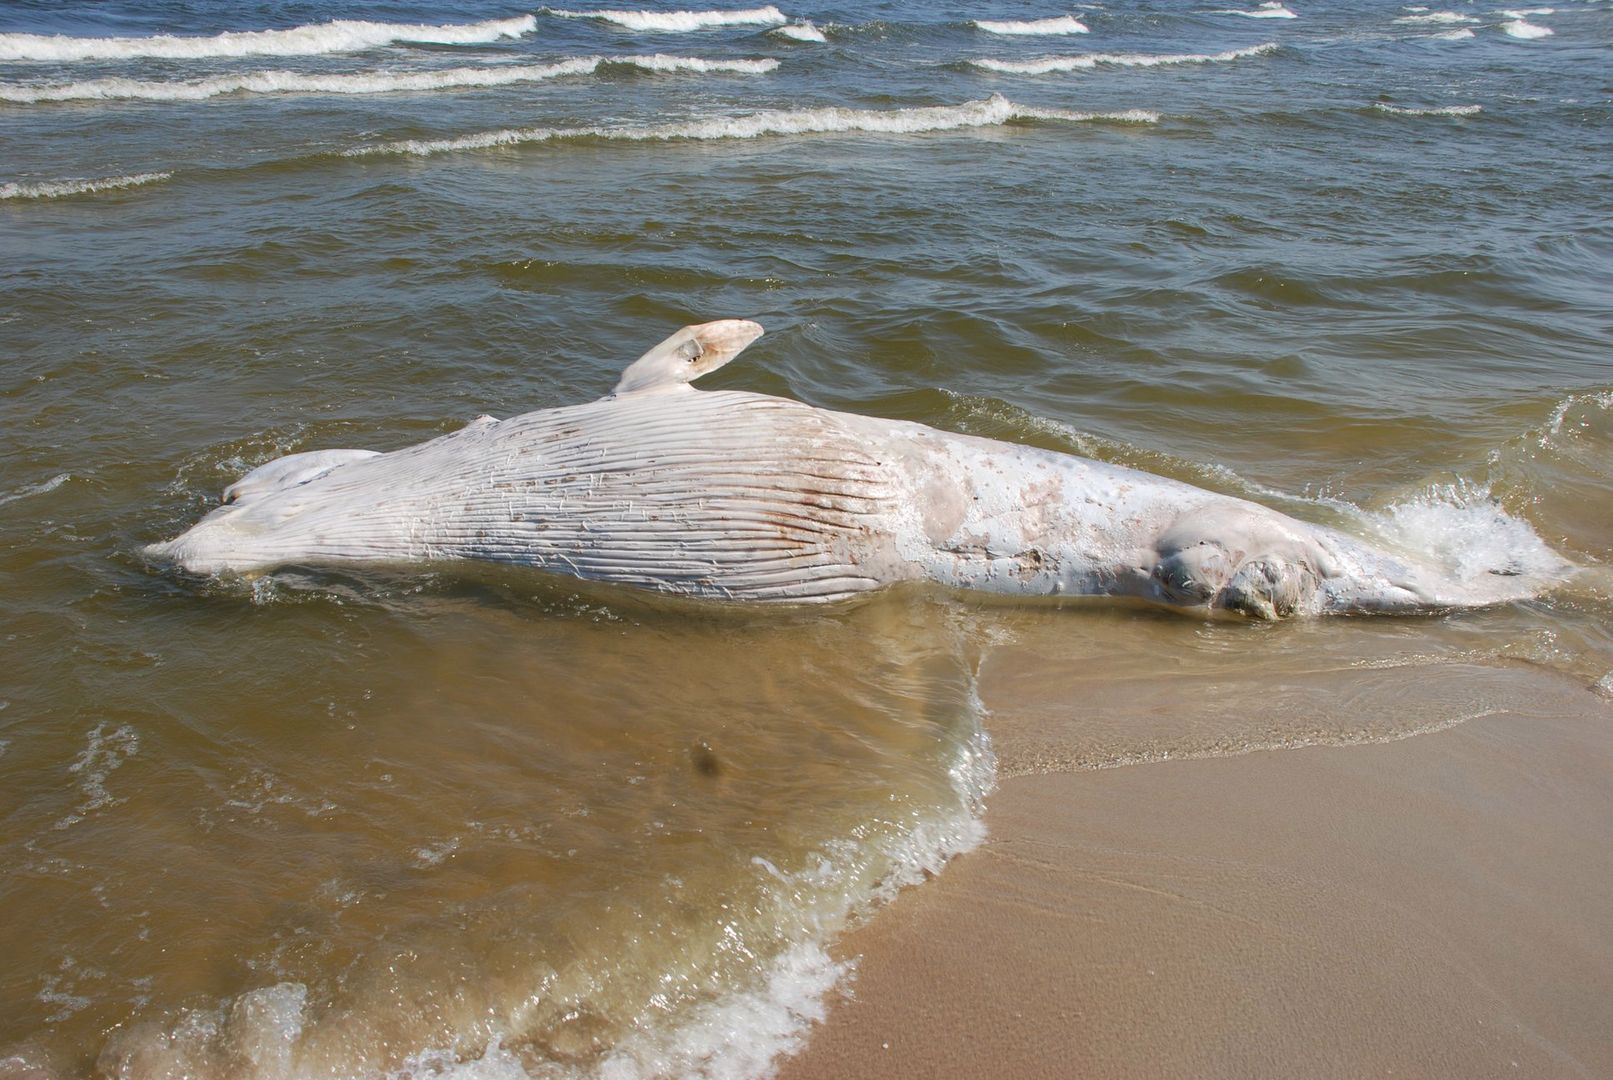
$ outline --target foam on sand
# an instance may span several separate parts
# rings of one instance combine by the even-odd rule
[[[560,18],[599,19],[636,31],[663,32],[689,32],[712,28],[734,26],[776,26],[786,24],[789,20],[775,7],[770,5],[762,8],[735,10],[689,10],[664,12],[620,10],[579,11],[549,8],[541,9],[544,14]]]
[[[972,24],[979,30],[1000,35],[1059,35],[1088,33],[1090,29],[1071,15],[1030,21],[1012,21],[974,20]]]
[[[778,27],[770,32],[776,35],[793,40],[805,42],[820,43],[826,43],[827,39],[823,31],[809,20],[803,20]]]
[[[1296,14],[1281,3],[1273,0],[1253,10],[1226,9],[1210,12],[1213,14],[1234,15],[1252,18],[1267,18],[1290,19],[1298,18]]]
[[[1140,67],[1228,62],[1273,53],[1278,47],[1274,42],[1215,54],[1108,54],[1096,53],[1062,57],[1050,57],[1021,61],[978,59],[969,61],[972,65],[995,72],[1033,75],[1091,69],[1099,66]]]
[[[167,171],[89,179],[66,179],[34,183],[15,182],[0,184],[0,200],[21,199],[56,198],[125,188],[164,181],[173,175]]]
[[[195,101],[233,93],[261,94],[314,93],[351,95],[494,87],[593,73],[603,66],[624,66],[657,73],[730,74],[765,74],[780,66],[775,59],[719,60],[658,54],[642,56],[577,57],[541,65],[502,65],[495,67],[467,67],[419,72],[371,72],[319,75],[287,71],[259,71],[192,81],[147,81],[113,78],[49,85],[0,85],[0,101],[19,103],[107,100]]]
[[[842,107],[826,107],[796,110],[766,110],[745,115],[651,125],[615,127],[505,129],[440,140],[407,140],[348,150],[347,156],[382,154],[424,155],[581,138],[634,141],[745,139],[771,135],[860,132],[882,134],[907,134],[1004,125],[1015,121],[1040,120],[1072,122],[1103,121],[1126,123],[1154,123],[1159,114],[1142,110],[1099,113],[1029,107],[995,94],[989,98],[952,105],[918,107],[889,110],[861,110]]]
[[[664,1077],[742,1078],[768,1076],[777,1057],[797,1050],[827,1012],[826,997],[852,970],[827,952],[836,937],[900,892],[941,872],[951,858],[976,848],[984,839],[983,800],[995,786],[996,759],[979,721],[985,711],[971,686],[972,730],[944,763],[948,785],[937,806],[896,821],[829,838],[798,865],[784,867],[755,854],[744,867],[749,904],[734,913],[709,912],[724,923],[721,940],[737,959],[723,979],[680,994],[649,994],[622,1037],[600,1046],[594,1067],[545,1069],[543,1076],[611,1078]],[[258,987],[228,1000],[182,1010],[162,1022],[133,1025],[114,1035],[102,1055],[110,1068],[124,1074],[193,1076],[201,1080],[281,1080],[314,1075],[363,1075],[450,1080],[526,1080],[530,1075],[514,1046],[535,1044],[550,1033],[529,1003],[550,990],[538,964],[529,982],[504,985],[494,978],[483,988],[485,1003],[473,1022],[447,1034],[429,1027],[398,1070],[383,1072],[362,1067],[363,1055],[372,1049],[375,999],[357,998],[352,1011],[314,1005],[307,985],[290,981]],[[603,973],[577,992],[577,1012],[594,1016],[619,980],[632,981],[631,965],[608,960]],[[459,987],[415,984],[409,990],[419,998],[457,998]],[[667,983],[688,977],[676,969],[666,973]],[[389,995],[379,1007],[398,1007]]]
[[[1440,116],[1455,117],[1477,115],[1482,111],[1482,106],[1476,104],[1421,108],[1400,106],[1376,101],[1372,106],[1374,110],[1394,115],[1405,116]]]
[[[0,60],[75,61],[138,58],[186,59],[252,56],[307,56],[359,51],[397,43],[449,44],[478,44],[518,37],[535,30],[536,20],[531,15],[469,24],[424,25],[341,20],[280,30],[232,31],[210,36],[80,37],[18,33],[0,34]]]

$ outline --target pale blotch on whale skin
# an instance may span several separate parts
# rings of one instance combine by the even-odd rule
[[[253,572],[288,564],[388,563],[466,559],[508,563],[671,594],[725,600],[825,602],[909,580],[1011,596],[1114,596],[1191,609],[1222,609],[1260,617],[1485,605],[1526,598],[1554,582],[1538,575],[1458,577],[1428,560],[1391,553],[1348,534],[1291,518],[1267,507],[1136,470],[1031,447],[939,431],[916,423],[845,414],[755,393],[695,390],[689,382],[727,363],[763,332],[754,321],[724,320],[682,328],[628,367],[611,395],[592,403],[533,412],[504,420],[480,417],[459,431],[400,451],[329,450],[293,455],[255,469],[226,491],[226,503],[176,539],[146,550],[195,573]]]

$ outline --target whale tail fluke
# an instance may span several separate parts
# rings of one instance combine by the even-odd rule
[[[625,369],[611,395],[678,388],[726,364],[764,333],[763,328],[751,320],[727,319],[684,327],[654,347]]]

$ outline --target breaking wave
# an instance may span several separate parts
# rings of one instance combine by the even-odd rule
[[[640,56],[577,57],[541,65],[457,68],[420,72],[369,72],[346,74],[308,74],[289,71],[262,71],[190,81],[142,81],[119,77],[51,85],[0,86],[0,102],[27,103],[98,100],[194,101],[232,93],[269,94],[288,93],[371,94],[505,86],[566,76],[590,75],[603,66],[624,66],[657,73],[738,74],[764,74],[779,67],[777,59],[714,60],[659,54]]]
[[[1482,112],[1482,106],[1475,104],[1422,108],[1399,106],[1381,102],[1376,102],[1371,106],[1374,110],[1394,115],[1407,116],[1471,116]]]
[[[136,58],[188,59],[251,56],[307,56],[360,51],[397,43],[450,44],[477,44],[518,37],[535,30],[536,19],[531,15],[469,24],[424,25],[341,20],[280,30],[232,31],[210,36],[80,37],[18,33],[0,34],[0,60],[70,61]]]
[[[52,198],[92,193],[131,187],[164,181],[171,177],[171,172],[152,172],[139,174],[89,179],[66,179],[34,183],[15,182],[0,184],[0,200]]]
[[[1522,39],[1535,39],[1553,35],[1554,31],[1550,28],[1529,22],[1521,18],[1503,24],[1501,28],[1504,33],[1512,37]]]
[[[1393,22],[1399,24],[1459,24],[1476,23],[1478,20],[1469,16],[1447,11],[1409,15],[1395,18]]]
[[[827,38],[822,31],[808,19],[778,27],[770,32],[779,36],[798,41],[817,43],[827,43]]]
[[[1101,66],[1136,67],[1226,62],[1273,53],[1278,47],[1274,42],[1215,54],[1105,54],[1097,53],[1063,57],[1050,57],[1021,61],[1008,61],[992,59],[970,60],[971,65],[997,72],[1019,74],[1041,74],[1089,69]]]
[[[551,1060],[536,1074],[518,1046],[550,1034],[529,1006],[535,994],[549,989],[539,968],[530,986],[488,984],[484,1012],[470,1029],[455,1033],[451,1044],[417,1048],[389,1077],[518,1080],[537,1074],[562,1080],[664,1076],[722,1078],[767,1076],[779,1056],[799,1049],[827,1011],[826,996],[849,977],[853,963],[834,959],[827,950],[836,938],[906,888],[940,872],[951,858],[975,849],[985,839],[984,800],[996,784],[996,758],[980,722],[985,710],[970,683],[971,731],[945,762],[949,790],[936,808],[884,828],[859,828],[855,836],[830,837],[797,866],[780,866],[759,855],[750,857],[741,889],[750,899],[744,915],[712,913],[725,921],[722,947],[749,958],[750,974],[726,985],[687,989],[648,997],[648,1007],[625,1023],[622,1037],[599,1048],[595,1060]],[[361,1073],[345,1055],[365,1052],[366,1037],[374,1038],[363,1014],[346,1030],[332,1031],[355,1018],[312,1003],[308,985],[288,981],[255,989],[213,1005],[183,1009],[164,1022],[136,1025],[113,1034],[101,1058],[121,1075],[172,1074],[257,1080]],[[632,980],[631,965],[618,965],[577,992],[574,1016],[597,1016],[616,982]]]
[[[979,30],[1000,35],[1059,35],[1088,33],[1090,29],[1071,15],[1030,21],[1012,21],[974,20],[972,24]]]
[[[777,26],[789,22],[778,8],[770,5],[760,8],[737,10],[716,10],[655,12],[649,11],[619,10],[578,11],[549,8],[542,9],[543,13],[554,17],[580,19],[599,19],[636,31],[665,32],[689,32],[712,28],[732,26]]]
[[[1210,13],[1222,15],[1233,15],[1254,18],[1264,18],[1293,19],[1298,17],[1295,13],[1278,2],[1268,2],[1253,10],[1227,9],[1218,10]]]
[[[587,137],[632,141],[742,139],[771,135],[847,132],[905,134],[1002,125],[1018,120],[1103,121],[1126,123],[1154,123],[1159,114],[1142,110],[1096,113],[1029,107],[997,95],[957,105],[917,107],[881,111],[831,107],[796,110],[768,110],[745,115],[644,126],[506,129],[438,140],[404,140],[346,151],[347,156],[382,154],[427,155]]]
[[[1399,547],[1430,557],[1462,583],[1480,582],[1497,573],[1532,578],[1560,577],[1572,567],[1564,558],[1552,549],[1528,521],[1507,513],[1486,485],[1459,482],[1433,486],[1415,497],[1375,512],[1362,512],[1365,523],[1382,538]]]

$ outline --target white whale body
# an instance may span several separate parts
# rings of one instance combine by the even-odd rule
[[[227,489],[224,503],[184,534],[146,550],[193,573],[252,572],[283,566],[471,559],[524,565],[566,575],[695,597],[766,601],[834,601],[906,580],[1018,596],[1118,596],[1177,606],[1225,609],[1260,617],[1492,604],[1527,597],[1545,586],[1539,576],[1498,571],[1461,577],[1430,562],[1391,553],[1340,531],[1304,522],[1261,505],[1132,469],[1036,448],[940,431],[919,424],[840,413],[757,393],[695,390],[690,381],[724,364],[763,332],[753,321],[726,320],[684,328],[626,369],[612,395],[598,401],[499,420],[482,416],[457,432],[390,453],[340,449],[292,455],[257,468]]]

